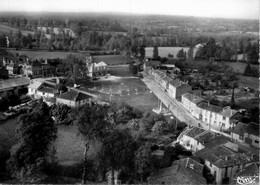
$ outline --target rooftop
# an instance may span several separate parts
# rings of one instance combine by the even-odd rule
[[[200,157],[200,158],[208,161],[218,167],[221,168],[229,166],[245,164],[250,162],[250,161],[249,157],[245,154],[234,152],[228,148],[222,145],[220,145],[213,148],[210,148],[206,147],[203,149],[195,153],[196,156]]]
[[[259,124],[255,123],[251,123],[245,128],[245,132],[256,136],[259,137]]]
[[[186,133],[186,135],[192,138],[196,137],[198,135],[203,133],[204,131],[205,133],[205,130],[200,128],[194,127]]]
[[[218,135],[220,136],[214,136],[216,137],[212,138],[206,142],[205,147],[206,148],[212,148],[226,143],[230,141],[230,139],[222,135]]]
[[[236,175],[236,177],[240,177],[243,176],[241,177],[252,176],[259,176],[260,171],[259,170],[259,165],[256,164],[258,163],[253,163],[249,165],[250,166],[245,167],[245,169],[240,172]],[[251,183],[251,185],[259,185],[259,177],[255,179],[255,183]],[[235,177],[232,184],[240,185],[237,181]]]
[[[148,66],[157,66],[161,64],[161,62],[159,61],[145,61],[145,65]]]
[[[192,102],[196,104],[197,104],[203,101],[204,99],[196,95],[189,93],[185,93],[187,94],[183,94],[182,96]]]
[[[209,141],[215,137],[215,134],[212,132],[206,131],[205,133],[200,135],[197,137],[194,138],[199,142],[203,144],[207,144],[209,142],[211,142]]]
[[[222,112],[220,112],[221,115],[227,117],[231,117],[239,111],[236,111],[236,110],[229,108],[223,108]]]
[[[221,107],[210,104],[204,102],[200,102],[198,105],[198,107],[200,107],[202,109],[213,112],[218,113],[220,113],[223,109]]]
[[[149,185],[150,184],[162,184],[163,182],[166,184],[174,184],[178,185],[180,184],[197,185],[206,184],[206,180],[207,179],[203,178],[202,173],[203,165],[189,158],[185,158],[174,162],[172,166],[167,168],[160,169],[156,171],[151,175],[148,178]]]
[[[31,81],[31,82],[28,87],[29,88],[33,89],[37,89],[44,83],[37,81]]]
[[[233,132],[234,133],[238,134],[239,135],[244,135],[245,129],[245,128],[249,125],[241,122],[238,122],[240,123],[236,123],[238,124],[234,127]]]
[[[2,80],[0,80],[0,90],[9,89],[7,88],[12,88],[25,85],[29,85],[30,83],[30,79],[22,77],[21,78],[17,78]]]
[[[69,90],[71,91],[68,91],[64,93],[57,97],[57,98],[73,101],[79,101],[87,99],[92,98],[92,97],[88,95],[74,90]]]
[[[54,88],[47,86],[46,87],[45,85],[40,87],[39,86],[38,91],[46,93],[50,93],[54,94],[58,93],[58,90]]]

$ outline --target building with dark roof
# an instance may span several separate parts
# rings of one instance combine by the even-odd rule
[[[202,98],[196,95],[190,93],[186,93],[182,95],[181,102],[185,109],[189,111],[192,115],[198,119],[202,119],[202,114],[201,109],[196,106],[200,103],[203,102],[207,103],[206,102],[203,98]]]
[[[178,184],[196,185],[200,185],[207,184],[206,180],[203,176],[202,172],[203,168],[203,165],[196,161],[190,158],[183,158],[185,159],[178,160],[173,162],[172,166],[167,168],[163,168],[153,172],[148,178],[148,184],[173,184],[180,185]]]
[[[71,90],[62,94],[56,98],[56,103],[65,104],[71,107],[79,107],[84,105],[85,104],[91,104],[92,96],[90,96],[81,92],[79,92],[75,90]]]
[[[147,74],[149,74],[149,72],[152,68],[156,68],[155,67],[160,65],[162,63],[159,61],[145,61],[143,64],[143,71]]]
[[[182,95],[192,91],[192,87],[186,83],[178,79],[175,79],[169,82],[169,88],[168,92],[171,97],[180,101],[181,101],[181,97]]]
[[[203,149],[195,153],[195,155],[204,161],[206,166],[210,169],[211,174],[215,177],[216,184],[229,184],[233,179],[236,174],[246,166],[247,166],[254,162],[253,160],[249,158],[250,157],[245,154],[236,152],[227,147],[229,145],[218,145],[214,147],[206,147]]]
[[[15,78],[3,80],[0,80],[0,94],[9,93],[17,95],[26,94],[28,89],[27,88],[30,83],[30,79],[21,77],[23,78]]]
[[[259,130],[259,123],[250,123],[245,129],[244,137],[245,143],[249,145],[250,146],[251,146],[255,147],[259,149],[260,148],[259,143],[260,139]]]

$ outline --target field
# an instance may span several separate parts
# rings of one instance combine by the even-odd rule
[[[19,30],[16,28],[11,27],[6,25],[0,24],[0,33],[10,33],[10,31],[15,32]],[[33,31],[21,30],[21,33],[26,36],[29,34],[35,35],[34,34],[34,32]]]
[[[43,51],[39,51],[23,50],[7,50],[7,51],[16,55],[17,52],[20,55],[24,54],[25,55],[29,57],[29,58],[36,59],[45,59],[43,60],[47,59],[62,58],[60,59],[66,58],[67,55],[71,54],[75,54],[79,55],[78,53],[68,52],[57,52]]]
[[[94,61],[97,62],[103,61],[104,62],[108,65],[112,65],[127,64],[131,63],[132,60],[130,58],[122,56],[123,55],[102,55],[98,56],[93,56]]]
[[[259,78],[251,77],[244,76],[240,75],[238,75],[239,80],[238,82],[239,86],[244,86],[252,88],[256,90],[259,90]]]
[[[173,57],[176,58],[176,56],[179,50],[184,49],[185,52],[187,53],[189,49],[188,47],[158,47],[159,56],[162,57],[168,57],[168,55],[169,53],[175,56]],[[153,47],[147,47],[145,48],[146,52],[146,57],[152,57],[153,55]],[[194,51],[194,55],[195,53],[197,51]]]

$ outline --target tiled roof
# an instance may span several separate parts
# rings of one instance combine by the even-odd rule
[[[239,111],[237,111],[233,109],[227,108],[223,110],[222,109],[222,113],[221,111],[220,114],[226,117],[231,117]]]
[[[215,137],[215,134],[211,132],[207,131],[207,132],[204,133],[206,134],[202,134],[195,138],[198,142],[203,143],[203,145],[207,144],[209,141]]]
[[[259,124],[255,123],[251,123],[245,128],[245,132],[259,137]]]
[[[157,66],[161,64],[161,62],[159,61],[145,61],[145,65],[148,66]]]
[[[186,135],[192,138],[193,138],[202,133],[206,131],[205,130],[200,128],[194,127],[186,133]]]
[[[35,82],[30,83],[28,87],[28,88],[33,89],[37,89],[44,83],[37,81],[33,81]]]
[[[58,90],[54,88],[46,86],[41,86],[38,90],[38,91],[46,93],[52,93],[53,94],[58,93]]]
[[[215,137],[213,138],[212,138],[208,141],[207,142],[205,145],[205,148],[212,148],[226,143],[230,141],[230,139],[222,135],[220,135]]]
[[[220,113],[223,109],[221,107],[217,106],[202,102],[201,101],[198,105],[198,107],[200,107],[202,109],[213,112],[218,113]]]
[[[190,93],[186,93],[186,94],[181,95],[190,101],[196,104],[197,104],[203,101],[204,99],[196,95]]]
[[[209,148],[205,147],[205,148],[195,153],[196,156],[200,157],[200,158],[208,161],[218,167],[221,168],[229,166],[245,164],[250,162],[250,159],[245,155],[247,154],[238,153],[234,152],[226,147],[222,145],[220,145],[213,148]]]
[[[175,162],[171,167],[160,169],[154,172],[148,179],[149,184],[160,184],[163,182],[166,184],[173,184],[180,185],[178,184],[197,185],[201,185],[206,184],[206,180],[204,179],[202,175],[202,171],[203,165],[198,164],[197,162],[189,158],[188,158],[176,161]],[[191,164],[193,164],[194,169],[190,168]]]
[[[174,87],[178,87],[182,85],[181,81],[179,79],[175,79],[169,82],[169,84],[170,84]]]
[[[57,97],[57,98],[73,101],[77,101],[84,100],[90,98],[91,98],[91,96],[84,94],[80,92],[73,90],[69,90],[71,91],[68,91],[64,93]]]
[[[248,125],[244,123],[240,122],[238,123],[237,124],[234,128],[232,132],[233,132],[239,135],[243,135],[245,131],[245,129]]]
[[[4,80],[0,80],[0,90],[4,90],[4,89],[16,87],[25,85],[29,85],[30,83],[30,79],[26,78],[22,78],[24,77],[20,78],[16,78]]]

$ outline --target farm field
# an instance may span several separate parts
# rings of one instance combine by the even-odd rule
[[[6,25],[0,24],[0,33],[10,33],[10,31],[15,32],[19,30],[16,28],[11,27]],[[33,31],[21,30],[21,33],[26,36],[29,34],[35,35],[34,34],[34,32]]]
[[[62,58],[60,59],[66,58],[66,56],[70,54],[74,54],[79,55],[79,53],[67,52],[57,52],[43,51],[39,51],[23,50],[6,50],[9,52],[14,54],[15,56],[18,52],[19,55],[25,54],[23,55],[27,55],[29,58],[36,59],[45,59],[43,60],[47,59]]]
[[[179,50],[184,49],[185,52],[187,53],[189,49],[188,47],[158,47],[159,56],[162,57],[168,57],[168,55],[169,53],[175,56],[173,57],[176,58],[176,56]],[[146,52],[146,57],[152,57],[153,55],[153,47],[147,47],[145,48]],[[194,56],[196,52],[196,51],[194,48]]]
[[[125,57],[122,55],[101,55],[97,56],[93,56],[93,58],[95,62],[99,62],[103,61],[104,62],[108,65],[115,65],[124,64],[128,64],[132,62],[132,59],[127,57]]]

